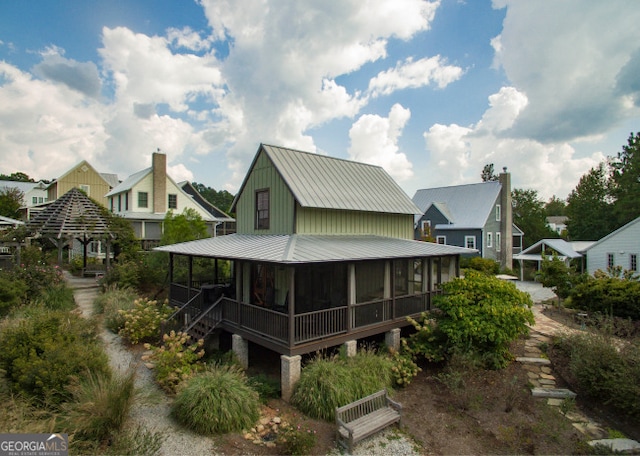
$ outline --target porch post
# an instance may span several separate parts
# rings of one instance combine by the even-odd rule
[[[392,273],[392,269],[393,261],[388,259],[385,263],[384,272],[384,283],[383,298],[386,300],[391,300],[391,314],[392,312],[391,318],[395,318],[395,293],[393,279],[394,281],[394,274]],[[387,319],[387,316],[383,314],[383,321]],[[385,307],[383,303],[383,309]]]
[[[214,263],[215,285],[216,284],[217,284],[219,279],[218,262],[218,258],[215,258]]]
[[[232,350],[237,357],[239,362],[243,369],[248,369],[248,341],[244,339],[239,334],[232,334]]]
[[[191,298],[192,275],[193,256],[188,256],[188,279],[187,286],[188,296],[188,300],[192,299]]]
[[[288,301],[288,326],[289,324],[288,331],[289,335],[288,337],[289,343],[289,347],[293,347],[295,343],[295,266],[290,266],[289,284]],[[284,387],[283,389],[283,397],[284,395]]]
[[[169,254],[169,266],[168,264],[169,272],[169,283],[172,284],[173,282],[173,272],[174,258],[174,254],[175,253],[171,252]]]
[[[301,356],[297,355],[293,356],[281,355],[281,396],[284,401],[289,402],[292,396],[295,384],[299,381],[301,373]]]
[[[351,332],[354,323],[353,306],[356,302],[356,278],[355,263],[348,263],[348,290],[347,313],[347,333]]]

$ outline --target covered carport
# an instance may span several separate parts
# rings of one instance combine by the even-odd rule
[[[594,241],[577,241],[569,242],[562,239],[542,239],[521,252],[520,254],[513,255],[513,259],[518,261],[520,266],[520,281],[524,280],[524,261],[532,261],[536,262],[536,270],[540,270],[541,264],[544,258],[554,255],[561,260],[568,266],[571,260],[578,259],[582,259],[584,252]],[[581,260],[581,273],[584,269],[584,264]]]

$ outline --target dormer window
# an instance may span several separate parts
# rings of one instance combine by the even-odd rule
[[[255,196],[255,229],[269,229],[270,215],[269,193],[269,189],[264,189],[256,191]]]

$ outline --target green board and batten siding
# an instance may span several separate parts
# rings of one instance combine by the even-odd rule
[[[274,150],[266,146],[271,154],[279,153],[285,156],[277,155],[280,169],[287,174],[284,178],[268,153],[261,149],[244,183],[236,205],[237,221],[237,233],[247,234],[377,235],[405,239],[413,239],[413,216],[400,204],[404,213],[387,212],[391,202],[379,198],[375,200],[387,207],[378,211],[345,209],[338,207],[348,201],[363,196],[357,194],[343,199],[332,193],[338,185],[335,179],[342,173],[339,179],[349,179],[341,168],[356,166],[359,175],[373,173],[366,180],[382,185],[378,169],[360,164],[281,149]],[[302,206],[296,199],[289,186],[292,183],[300,191],[301,182],[287,183],[286,177],[290,180],[305,168],[314,170],[316,174],[315,179],[306,180],[306,199],[308,204],[310,195],[315,195],[315,203],[321,206],[324,204],[332,207]],[[255,195],[257,190],[269,189],[270,224],[268,229],[255,229]],[[346,185],[345,190],[366,194],[372,192],[372,185],[353,188]],[[285,166],[292,157],[303,161],[295,164],[298,168]],[[322,178],[333,177],[333,185],[319,182]]]
[[[245,183],[236,205],[237,232],[243,234],[293,234],[294,221],[294,197],[267,155],[262,151],[257,158],[248,178]],[[262,189],[269,189],[270,207],[270,224],[269,229],[255,229],[255,192]]]
[[[413,215],[380,213],[309,208],[302,208],[298,207],[296,219],[296,234],[303,234],[326,235],[330,234],[351,235],[375,235],[405,239],[413,239]]]

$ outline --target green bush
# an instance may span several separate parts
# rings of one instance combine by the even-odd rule
[[[214,365],[204,372],[197,375],[186,381],[178,393],[172,405],[172,415],[182,424],[198,433],[206,435],[241,431],[252,427],[257,421],[260,415],[260,401],[257,393],[248,385],[246,377],[241,369],[235,366],[225,365]]]
[[[557,345],[569,356],[569,367],[571,374],[577,383],[576,387],[579,393],[598,400],[613,407],[621,413],[634,417],[640,417],[640,345],[636,343],[627,343],[620,349],[616,348],[618,341],[600,334],[585,333],[563,337]]]
[[[97,341],[97,334],[95,325],[76,314],[39,308],[30,310],[27,317],[6,320],[0,331],[0,369],[4,370],[13,391],[24,394],[42,404],[57,404],[69,398],[70,394],[67,389],[72,377],[83,375],[87,372],[105,373],[109,371],[108,360]]]
[[[268,375],[262,373],[248,377],[248,383],[259,395],[260,399],[263,404],[267,404],[268,400],[280,397],[280,381],[267,376]]]
[[[414,360],[414,357],[411,351],[408,347],[406,339],[402,339],[402,351],[391,351],[391,358],[393,362],[392,373],[396,385],[403,387],[409,385],[413,379],[421,370]]]
[[[26,299],[28,287],[24,281],[15,279],[8,274],[2,274],[0,277],[0,316],[3,316],[7,314],[13,309],[21,305]]]
[[[64,283],[47,288],[42,291],[40,301],[42,302],[43,306],[52,310],[64,310],[68,311],[73,310],[76,306],[73,289],[69,287]]]
[[[124,317],[124,325],[119,332],[119,334],[133,344],[160,337],[160,329],[162,324],[173,312],[169,306],[167,301],[161,304],[154,300],[149,300],[146,298],[140,298],[134,301],[133,309],[127,310],[120,310],[119,313]]]
[[[141,270],[143,269],[143,265],[142,260],[125,260],[125,261],[114,263],[110,269],[107,272],[102,280],[103,285],[116,285],[122,288],[129,288],[138,289],[140,285]]]
[[[640,282],[633,279],[619,278],[607,276],[600,276],[597,278],[592,278],[577,285],[574,289],[571,295],[571,303],[572,307],[594,313],[598,312],[606,315],[635,320],[640,320]]]
[[[580,283],[586,281],[586,275],[576,273],[574,268],[566,265],[564,260],[562,260],[555,255],[551,256],[543,256],[543,260],[540,269],[535,275],[536,278],[544,287],[551,288],[558,297],[562,299],[568,298],[571,294],[574,288]]]
[[[281,427],[278,437],[278,441],[281,445],[283,450],[283,454],[295,456],[303,456],[311,454],[317,440],[316,431],[306,426],[296,425],[296,426],[289,424],[289,425]]]
[[[27,286],[27,298],[32,301],[40,298],[47,289],[58,286],[63,284],[64,280],[62,271],[57,265],[53,266],[47,264],[43,261],[29,261],[13,268],[10,272],[12,279],[24,282]]]
[[[124,315],[119,311],[128,311],[132,309],[138,296],[134,289],[130,288],[121,288],[113,285],[107,287],[104,293],[100,294],[94,301],[94,309],[96,313],[104,315],[104,324],[106,328],[115,333],[117,333],[124,327],[125,321]]]
[[[487,258],[483,258],[479,256],[475,256],[468,260],[468,268],[482,272],[488,275],[497,275],[500,271],[500,264],[493,260]]]
[[[301,378],[297,383],[291,400],[292,404],[309,416],[329,421],[333,421],[335,417],[335,408],[347,404],[385,388],[391,390],[395,382],[392,370],[394,363],[389,357],[377,354],[371,350],[362,350],[356,356],[347,358],[338,356],[330,357],[318,356],[302,369]]]
[[[423,356],[429,360],[439,360],[455,352],[476,354],[483,359],[489,368],[502,368],[511,360],[509,345],[521,335],[529,333],[527,324],[534,324],[534,318],[531,310],[532,302],[529,295],[518,290],[513,283],[488,276],[470,269],[464,278],[457,278],[442,285],[444,294],[435,297],[434,305],[438,310],[431,315],[435,320],[430,322],[425,314],[422,324],[411,320],[418,331],[408,339],[408,348],[417,356]]]
[[[104,442],[114,437],[122,428],[127,419],[134,400],[135,390],[135,370],[131,370],[124,374],[109,375],[104,372],[90,373],[80,378],[75,378],[68,388],[74,398],[63,406],[66,416],[62,423],[63,429],[70,434],[74,434],[74,439]]]
[[[150,355],[144,355],[142,359],[153,364],[154,366],[155,379],[162,388],[171,393],[176,393],[180,384],[190,378],[203,368],[203,364],[199,360],[206,354],[202,348],[204,342],[203,338],[194,343],[187,345],[190,340],[190,336],[186,333],[171,331],[170,334],[163,335],[163,346],[157,347],[145,343],[145,348],[152,351]]]

